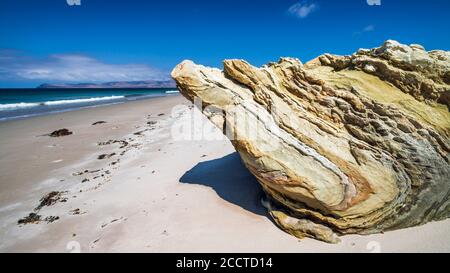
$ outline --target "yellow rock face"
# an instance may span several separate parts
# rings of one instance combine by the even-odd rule
[[[450,139],[450,116],[445,95],[450,91],[447,79],[449,63],[448,52],[427,52],[417,45],[410,47],[389,40],[382,47],[371,50],[362,50],[351,56],[324,55],[304,65],[297,59],[285,58],[260,68],[254,67],[242,60],[225,60],[223,71],[184,61],[173,70],[172,74],[182,94],[193,102],[197,98],[202,100],[202,112],[229,137],[247,167],[260,182],[267,195],[264,204],[277,224],[291,234],[300,238],[307,236],[334,243],[339,241],[336,234],[359,233],[370,233],[416,225],[445,218],[450,214]],[[412,89],[417,85],[419,90]]]

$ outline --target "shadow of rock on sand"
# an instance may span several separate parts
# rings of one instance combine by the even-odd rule
[[[183,175],[180,179],[181,183],[204,185],[210,187],[215,190],[220,197],[229,202],[239,206],[249,211],[259,215],[267,216],[266,209],[261,205],[260,201],[263,194],[262,188],[252,174],[246,168],[241,161],[240,156],[235,152],[224,157],[199,163]]]

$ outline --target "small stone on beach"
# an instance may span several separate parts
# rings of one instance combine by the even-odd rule
[[[29,215],[19,220],[18,221],[19,226],[21,224],[37,223],[41,220],[41,216],[35,213],[30,213]]]
[[[65,192],[53,191],[52,191],[40,199],[40,203],[39,204],[35,209],[35,211],[37,211],[41,209],[41,208],[45,206],[49,206],[53,205],[57,202],[66,202],[67,200],[67,198],[63,198],[62,195]]]
[[[60,219],[59,216],[49,216],[44,219],[47,223],[51,223]]]
[[[100,160],[107,159],[115,155],[116,155],[116,153],[112,153],[110,154],[103,154],[98,156],[97,159]]]
[[[105,121],[99,121],[95,122],[92,124],[93,126],[101,124],[104,124],[108,122]]]
[[[71,135],[74,133],[65,128],[62,129],[56,130],[49,134],[48,135],[48,136],[53,137],[60,137],[64,136]]]

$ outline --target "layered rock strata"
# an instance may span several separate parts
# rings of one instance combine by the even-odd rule
[[[350,56],[323,55],[303,65],[298,59],[282,58],[277,62],[257,68],[242,60],[225,60],[223,70],[195,64],[191,61],[184,61],[175,67],[172,74],[181,93],[192,102],[201,99],[201,111],[226,134],[240,155],[245,165],[261,184],[267,196],[263,203],[276,223],[287,232],[300,238],[311,237],[336,244],[339,235],[355,233],[367,234],[408,227],[446,218],[450,215],[450,82],[450,51],[427,51],[420,45],[403,45],[394,41],[387,41],[380,47],[369,50],[362,49]]]

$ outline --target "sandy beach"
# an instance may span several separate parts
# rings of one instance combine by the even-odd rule
[[[214,139],[174,139],[173,124],[186,125],[196,109],[180,95],[164,97],[93,108],[0,123],[0,252],[450,252],[450,220],[429,223],[423,226],[366,236],[357,235],[343,236],[340,244],[329,244],[310,239],[299,240],[282,231],[270,220],[260,202],[262,191],[252,175],[246,170],[232,146],[206,118],[201,118],[202,127]],[[52,137],[45,135],[63,127],[69,129],[74,134],[61,137]],[[31,213],[41,216],[39,221],[22,225],[17,222]],[[54,191],[51,200],[41,199]]]

